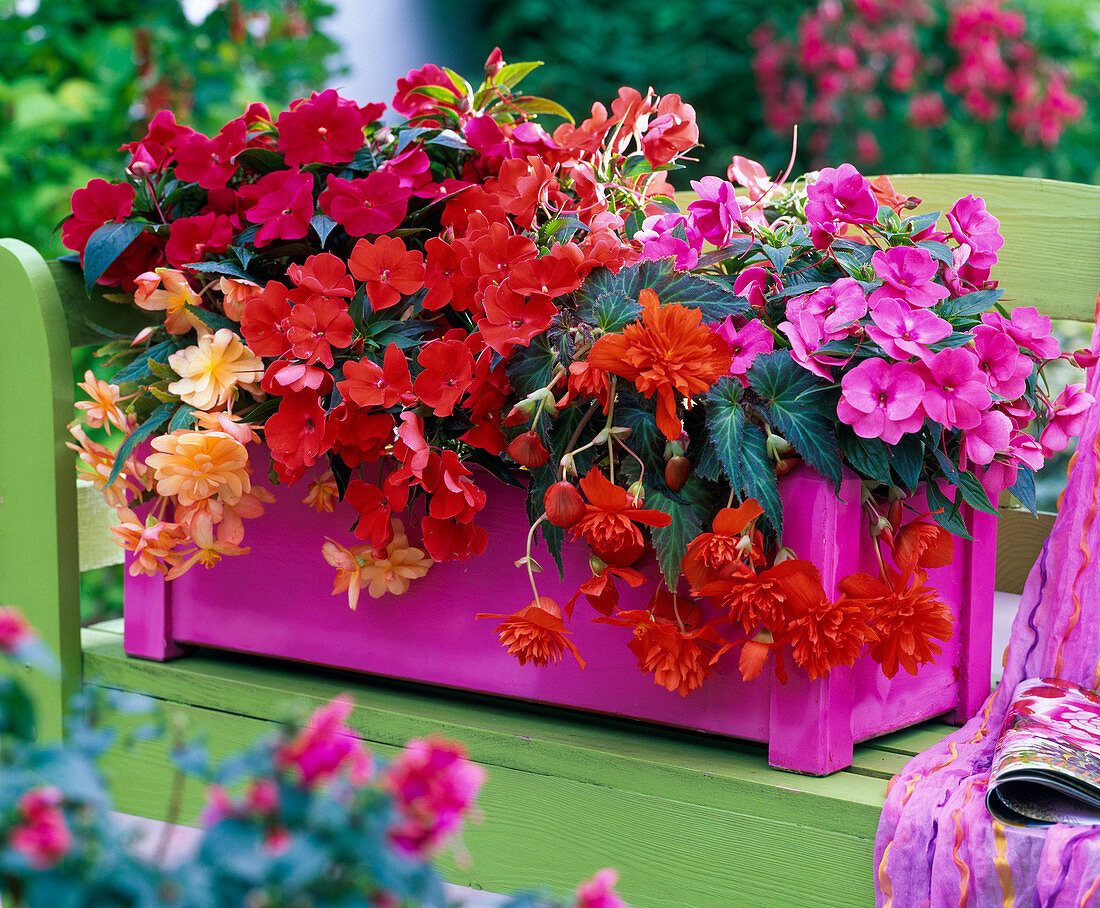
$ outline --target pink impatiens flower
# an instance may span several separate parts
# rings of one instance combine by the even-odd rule
[[[979,269],[989,269],[998,262],[997,251],[1003,247],[1004,240],[999,231],[999,220],[987,212],[984,200],[971,194],[957,201],[952,207],[947,216],[955,241],[970,248],[969,264]]]
[[[1009,450],[1012,430],[1012,421],[1007,415],[997,409],[991,409],[981,414],[981,423],[963,433],[962,448],[965,459],[975,464],[984,465],[991,463],[997,454]]]
[[[574,908],[627,908],[626,904],[613,890],[618,880],[618,874],[614,869],[606,868],[597,872],[592,879],[579,884],[576,891],[576,902]]]
[[[838,168],[824,168],[819,172],[818,179],[807,187],[808,200],[805,210],[806,216],[811,225],[836,233],[835,223],[868,224],[875,222],[878,210],[878,204],[868,180],[859,173],[853,165],[845,163]]]
[[[383,773],[383,784],[393,794],[400,819],[390,832],[395,843],[406,852],[423,856],[429,854],[443,844],[444,840],[460,826],[466,814],[472,807],[485,778],[484,770],[467,759],[464,746],[433,736],[427,739],[413,739]]]
[[[926,388],[914,367],[904,364],[891,364],[881,359],[873,358],[864,361],[843,376],[841,383],[842,395],[838,405],[838,416],[844,422],[851,425],[856,434],[864,438],[880,438],[888,444],[896,444],[904,434],[918,431],[923,423],[922,397]]]
[[[279,114],[277,125],[279,135],[278,146],[283,153],[288,166],[299,166],[312,163],[331,164],[350,162],[364,143],[364,115],[354,101],[341,98],[335,89],[327,89],[321,93],[314,92],[309,99],[299,99],[291,104],[290,109]]]
[[[692,202],[688,207],[688,214],[694,228],[710,243],[718,247],[727,245],[736,231],[737,222],[742,219],[742,213],[736,197],[736,189],[733,184],[714,176],[705,176],[702,180],[691,181],[691,185],[700,197],[700,201]]]
[[[915,247],[900,246],[877,251],[872,255],[872,262],[876,275],[883,280],[883,286],[872,294],[871,303],[874,307],[878,300],[887,297],[904,299],[912,306],[926,308],[949,296],[951,291],[934,281],[939,266],[927,250]]]
[[[9,654],[14,654],[26,643],[36,638],[35,633],[19,610],[11,606],[1,606],[0,611],[0,651]]]
[[[271,172],[260,178],[255,184],[243,186],[238,193],[244,198],[254,200],[255,204],[246,211],[246,218],[252,223],[262,225],[255,237],[255,245],[260,248],[274,239],[298,239],[306,236],[314,210],[313,193],[313,177],[309,174],[290,170]]]
[[[319,195],[319,204],[323,212],[343,226],[349,235],[357,237],[387,234],[401,223],[406,214],[411,190],[402,187],[400,177],[392,173],[374,171],[362,179],[346,180],[330,174],[327,178],[327,188]]]
[[[353,783],[362,784],[369,780],[372,772],[372,759],[354,730],[344,723],[354,706],[350,695],[341,694],[314,712],[294,739],[282,745],[275,753],[275,764],[281,770],[296,768],[305,787],[323,784],[346,769]]]
[[[738,377],[743,385],[748,386],[746,374],[758,354],[772,352],[774,348],[774,335],[762,324],[756,320],[749,320],[739,330],[735,325],[732,316],[728,316],[723,322],[712,329],[728,343],[732,356],[729,375]]]
[[[765,308],[767,300],[765,295],[768,291],[770,283],[781,286],[778,277],[774,272],[760,266],[753,266],[744,270],[737,275],[733,285],[734,293],[746,298],[754,308],[761,311]]]
[[[901,361],[926,355],[928,346],[947,337],[952,331],[950,323],[936,316],[927,309],[913,308],[903,300],[886,297],[879,300],[872,310],[871,315],[874,324],[866,327],[867,335],[891,357]]]
[[[1017,344],[1006,332],[982,323],[973,329],[975,351],[979,360],[979,366],[986,375],[987,384],[992,392],[1007,400],[1015,400],[1025,394],[1026,380],[1035,367],[1030,358],[1021,352]]]
[[[1008,319],[996,312],[987,312],[982,315],[982,322],[1004,332],[1021,347],[1031,351],[1038,359],[1047,360],[1056,358],[1060,353],[1059,343],[1051,334],[1051,321],[1049,317],[1039,315],[1036,307],[1017,307],[1012,310]]]
[[[641,260],[656,260],[668,257],[674,257],[676,269],[692,269],[697,264],[704,239],[688,218],[682,214],[673,212],[648,217],[643,221],[642,228],[635,235],[634,239],[642,243]]]
[[[37,869],[44,870],[56,866],[73,847],[73,836],[61,807],[63,793],[56,786],[40,786],[27,791],[18,798],[17,809],[22,819],[10,830],[9,843],[13,850],[23,855]]]
[[[795,300],[802,300],[805,310],[823,319],[822,327],[826,338],[831,340],[850,335],[852,327],[868,312],[868,302],[860,284],[852,278],[842,278],[830,285],[816,290],[804,297],[796,297]]]
[[[1086,391],[1084,384],[1074,384],[1066,387],[1050,407],[1048,412],[1049,422],[1040,434],[1039,442],[1046,456],[1065,449],[1072,438],[1081,432],[1089,409],[1094,402],[1093,396]]]
[[[965,348],[947,348],[925,358],[921,371],[921,376],[926,386],[923,405],[928,416],[946,428],[971,429],[979,425],[982,412],[989,408],[992,400],[976,355]]]

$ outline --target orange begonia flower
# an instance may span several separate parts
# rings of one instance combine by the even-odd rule
[[[247,554],[250,548],[216,538],[214,521],[209,511],[202,510],[197,512],[190,522],[189,528],[191,539],[196,548],[187,559],[171,568],[166,575],[166,580],[173,580],[181,576],[197,563],[201,563],[204,567],[209,568],[217,564],[223,556],[235,556]]]
[[[613,617],[593,619],[597,622],[633,628],[633,637],[628,645],[638,661],[638,667],[644,673],[653,674],[655,683],[684,697],[699,687],[705,679],[714,673],[713,658],[716,649],[726,644],[710,624],[700,624],[700,615],[697,607],[659,587],[651,600],[649,610],[617,611]]]
[[[72,425],[69,432],[76,438],[78,443],[67,442],[66,446],[77,452],[80,462],[89,469],[80,472],[90,478],[97,490],[103,494],[106,502],[113,507],[126,507],[131,497],[149,490],[151,482],[151,472],[132,455],[126,459],[123,467],[113,483],[107,485],[116,457],[115,453],[90,439],[79,425]]]
[[[260,390],[256,384],[263,375],[264,367],[262,361],[229,329],[223,328],[212,334],[208,332],[200,337],[196,346],[191,346],[168,355],[168,363],[181,379],[168,385],[168,391],[179,396],[184,403],[203,411],[223,409],[231,400],[238,385],[257,394]]]
[[[643,311],[641,320],[627,325],[620,334],[608,334],[597,340],[587,358],[589,364],[629,380],[648,398],[657,396],[656,418],[658,426],[668,440],[678,439],[684,430],[676,412],[676,391],[689,402],[693,395],[705,392],[721,377],[728,375],[731,362],[731,355],[727,342],[703,324],[701,310],[672,303],[662,307],[653,290],[643,289],[639,298]]]
[[[587,500],[585,516],[572,527],[574,539],[583,536],[598,557],[607,563],[625,567],[637,561],[644,549],[644,539],[637,523],[658,527],[669,526],[672,516],[658,511],[638,508],[626,490],[611,482],[595,466],[578,483]]]
[[[226,316],[234,321],[238,322],[242,320],[248,299],[260,292],[260,288],[258,284],[248,280],[228,278],[223,276],[219,281],[219,289],[223,295],[223,310]]]
[[[157,521],[151,524],[144,522],[129,508],[118,508],[119,524],[110,528],[120,546],[134,554],[128,572],[131,576],[164,574],[180,560],[174,551],[175,547],[188,539],[185,529],[176,523]]]
[[[952,638],[954,631],[952,613],[934,588],[926,585],[927,575],[919,571],[912,575],[897,572],[886,568],[890,585],[866,574],[854,574],[844,578],[838,585],[847,600],[870,610],[878,638],[871,651],[872,657],[881,664],[885,677],[892,678],[901,667],[914,676],[920,665],[930,661],[941,652],[940,646],[932,642],[933,638],[946,641]]]
[[[503,646],[524,665],[529,661],[539,667],[544,667],[559,660],[567,649],[583,670],[586,666],[576,646],[568,637],[571,632],[566,628],[560,606],[551,598],[539,596],[513,615],[480,613],[475,618],[501,618],[505,620],[494,630]]]
[[[834,603],[826,595],[817,568],[808,561],[792,559],[775,566],[771,572],[781,585],[788,604],[791,621],[785,639],[791,643],[794,660],[814,679],[825,678],[833,668],[841,665],[852,666],[867,644],[877,642],[878,635],[868,622],[873,612],[866,605],[846,597]]]
[[[752,553],[751,538],[747,548],[743,540],[742,533],[750,523],[763,514],[763,509],[755,499],[748,499],[737,508],[723,508],[716,516],[712,524],[713,533],[701,533],[690,542],[681,561],[681,568],[692,588],[698,591],[724,567],[744,561]]]
[[[701,595],[710,597],[722,607],[730,610],[730,622],[739,622],[747,634],[762,626],[774,633],[780,633],[787,629],[786,597],[779,581],[774,575],[774,568],[758,572],[748,565],[737,563],[717,577],[703,585],[697,592]]]
[[[146,457],[146,464],[154,469],[157,493],[163,497],[175,496],[180,504],[187,505],[216,496],[222,501],[231,504],[236,502],[251,489],[248,468],[248,455],[244,445],[227,433],[177,430],[172,433],[154,438],[151,443],[156,453]]]
[[[409,590],[412,580],[424,577],[435,562],[421,549],[410,545],[401,521],[391,520],[392,538],[384,548],[376,549],[369,544],[346,547],[330,539],[322,547],[322,555],[329,564],[338,569],[332,593],[347,591],[350,609],[356,609],[361,589],[365,586],[371,598],[379,598],[385,594],[402,595]]]
[[[339,499],[339,488],[330,469],[319,478],[311,482],[303,502],[319,513],[332,513]]]
[[[952,535],[940,525],[923,520],[914,520],[899,529],[894,536],[893,556],[896,565],[904,573],[910,574],[920,568],[940,567],[952,563],[954,552],[954,541]]]

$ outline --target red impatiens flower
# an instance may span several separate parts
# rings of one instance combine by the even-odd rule
[[[681,568],[693,590],[699,590],[723,568],[746,560],[751,553],[751,539],[747,547],[743,541],[742,533],[750,523],[763,514],[763,509],[755,499],[748,499],[737,508],[723,508],[715,517],[712,524],[713,532],[699,534],[689,543],[681,562]]]
[[[349,502],[359,515],[354,532],[357,537],[368,542],[377,548],[384,548],[393,538],[393,527],[391,519],[391,511],[386,497],[378,487],[355,478],[348,484],[344,499]]]
[[[482,554],[487,547],[488,535],[485,529],[470,523],[463,523],[453,519],[438,519],[427,514],[421,521],[423,545],[434,561],[439,562],[450,560],[465,561],[474,556]]]
[[[278,359],[267,367],[261,380],[261,388],[270,395],[283,396],[310,391],[320,397],[331,391],[333,384],[333,377],[327,369],[288,359]]]
[[[259,248],[276,239],[298,239],[306,236],[314,212],[313,189],[313,178],[310,174],[289,170],[271,172],[260,178],[255,184],[242,186],[239,191],[240,197],[255,202],[246,211],[245,216],[249,222],[262,225],[255,236],[254,243]]]
[[[299,99],[291,103],[289,110],[280,113],[277,123],[279,150],[283,152],[288,166],[299,166],[312,163],[333,164],[349,162],[364,143],[364,126],[368,124],[355,101],[341,98],[335,89],[328,89],[320,93],[314,92],[309,99]]]
[[[318,200],[322,211],[345,228],[348,234],[356,237],[385,234],[397,227],[405,218],[410,192],[402,187],[400,180],[396,175],[375,170],[363,179],[345,180],[330,174],[327,178],[327,188],[321,192]]]
[[[844,578],[838,585],[845,597],[841,602],[849,602],[870,610],[878,639],[871,651],[872,658],[879,662],[887,678],[892,678],[901,667],[914,676],[920,665],[933,660],[942,650],[932,639],[948,641],[954,634],[952,613],[935,589],[927,585],[927,575],[920,570],[913,574],[897,572],[886,568],[889,584],[865,574],[854,574]]]
[[[846,597],[834,603],[826,596],[818,569],[808,561],[793,559],[772,567],[772,575],[779,583],[787,600],[790,618],[787,638],[791,643],[794,659],[808,674],[811,679],[825,678],[835,666],[854,664],[866,645],[878,641],[878,635],[869,623],[872,616],[872,610],[857,600]]]
[[[621,566],[630,566],[640,557],[644,549],[644,538],[637,523],[663,528],[671,523],[671,516],[658,511],[639,508],[626,490],[611,482],[594,466],[578,483],[588,501],[585,515],[572,529],[574,539],[583,536],[597,556],[606,563]]]
[[[729,374],[731,355],[727,342],[702,323],[700,310],[673,304],[662,306],[653,290],[643,289],[638,300],[644,306],[641,321],[628,324],[621,334],[607,334],[597,340],[586,360],[592,365],[628,379],[648,398],[657,395],[657,424],[667,439],[674,440],[680,437],[683,427],[676,413],[675,392],[687,399],[706,391],[720,378]]]
[[[343,367],[345,380],[336,384],[342,395],[361,407],[379,407],[388,409],[399,404],[412,405],[416,400],[406,357],[396,345],[392,343],[386,348],[382,366],[366,358],[359,361],[349,360]]]
[[[330,253],[321,253],[308,257],[303,264],[290,264],[287,269],[288,276],[296,286],[313,294],[346,299],[351,298],[355,292],[354,282],[347,272],[347,268],[342,259]]]
[[[638,661],[638,667],[644,673],[653,674],[655,683],[684,697],[700,687],[703,681],[714,673],[713,658],[715,651],[726,643],[710,624],[700,623],[699,610],[688,601],[675,596],[661,585],[654,594],[648,610],[617,611],[613,617],[593,619],[597,622],[634,628],[633,637],[628,645]]]
[[[169,237],[165,249],[165,253],[170,264],[177,268],[199,262],[207,255],[216,255],[226,250],[232,241],[234,230],[229,218],[223,215],[217,215],[212,212],[192,217],[174,219],[169,226]]]
[[[457,454],[449,449],[438,454],[431,452],[420,480],[421,486],[431,494],[428,510],[430,516],[437,519],[453,519],[461,523],[470,523],[478,512],[484,508],[487,500],[486,493],[468,478],[473,474],[460,461]]]
[[[424,346],[416,359],[423,369],[414,382],[414,392],[423,403],[433,408],[435,416],[448,416],[452,414],[458,401],[468,390],[474,379],[474,363],[472,355],[466,345],[458,340],[436,339]]]
[[[307,298],[304,291],[291,291],[279,281],[269,281],[264,288],[247,299],[241,322],[241,330],[251,350],[259,356],[279,357],[289,350],[290,345],[286,333],[292,302],[299,302]]]
[[[389,414],[360,408],[346,402],[338,405],[329,412],[326,423],[326,432],[324,447],[338,454],[348,466],[355,468],[361,463],[374,463],[382,458],[394,438],[394,420]]]
[[[150,121],[146,134],[139,140],[120,146],[119,151],[128,151],[137,158],[138,155],[152,162],[154,170],[160,170],[173,155],[185,139],[195,132],[192,128],[176,123],[174,114],[171,110],[163,109],[156,113]]]
[[[487,345],[502,355],[507,355],[515,344],[526,346],[534,336],[546,330],[554,316],[559,312],[558,307],[546,296],[539,294],[527,299],[504,286],[491,285],[485,289],[484,298],[485,317],[478,321],[478,328]]]
[[[309,364],[320,362],[330,369],[334,363],[332,348],[347,348],[352,343],[354,326],[346,303],[337,298],[312,294],[308,299],[295,305],[286,321],[286,334],[293,355]]]
[[[563,257],[551,254],[532,259],[526,259],[516,265],[509,275],[508,286],[517,293],[527,296],[541,294],[552,299],[572,292],[580,286],[581,279],[576,263]]]
[[[454,92],[454,86],[449,77],[438,66],[429,63],[417,70],[410,70],[406,77],[397,79],[396,90],[391,103],[393,110],[407,118],[412,118],[424,112],[440,107],[448,107],[454,109],[456,105],[441,102],[415,90],[423,86],[436,86]]]
[[[316,394],[307,391],[299,394],[289,394],[281,399],[278,411],[267,419],[264,425],[264,436],[276,465],[282,467],[284,475],[292,477],[294,481],[301,476],[305,468],[312,465],[324,451],[325,414]]]
[[[73,216],[65,221],[62,227],[62,239],[65,246],[82,254],[92,234],[106,223],[122,221],[132,213],[135,190],[129,183],[113,184],[101,179],[93,179],[84,187],[75,191],[71,199]]]
[[[382,236],[375,241],[359,240],[350,254],[349,268],[354,277],[366,283],[366,293],[374,311],[388,308],[398,303],[403,295],[411,295],[424,287],[425,271],[422,253],[416,250],[408,250],[401,238]]]
[[[455,309],[466,310],[473,305],[476,282],[461,273],[460,264],[465,254],[466,246],[462,241],[456,241],[453,245],[438,237],[431,237],[425,243],[426,271],[425,278],[426,294],[422,304],[425,310],[435,311],[449,304]]]
[[[524,665],[530,662],[538,667],[544,667],[559,660],[566,650],[570,652],[583,670],[585,664],[576,646],[568,637],[571,632],[566,628],[560,606],[550,598],[540,596],[513,615],[480,613],[475,618],[501,618],[505,620],[494,630],[503,646]]]

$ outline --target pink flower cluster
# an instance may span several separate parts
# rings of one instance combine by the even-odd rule
[[[25,856],[34,868],[48,869],[57,865],[73,848],[74,839],[62,808],[64,797],[60,789],[53,786],[41,786],[27,790],[18,800],[17,809],[21,819],[9,832],[9,845],[17,852]]]
[[[390,831],[395,843],[409,853],[425,856],[439,848],[450,834],[457,830],[472,807],[485,778],[484,770],[467,759],[465,750],[460,744],[433,737],[409,741],[404,751],[383,771],[383,784],[394,796],[400,819]]]
[[[299,733],[291,740],[279,747],[275,754],[275,766],[282,771],[294,769],[305,788],[322,785],[345,772],[354,785],[363,785],[369,781],[373,772],[373,760],[355,731],[344,723],[354,706],[350,695],[342,694],[313,713]]]
[[[779,35],[774,25],[763,25],[750,36],[755,52],[753,67],[769,127],[779,135],[788,135],[795,123],[813,123],[808,143],[816,160],[825,158],[842,122],[846,130],[859,123],[854,145],[862,162],[873,163],[880,153],[873,129],[890,112],[875,90],[883,85],[905,98],[907,123],[916,129],[941,127],[949,119],[948,100],[957,96],[967,114],[988,122],[1006,113],[1008,126],[1028,144],[1056,145],[1064,129],[1084,116],[1084,102],[1069,91],[1066,70],[1040,54],[1024,35],[1026,22],[1022,13],[1005,9],[1006,0],[966,0],[960,3],[933,4],[927,0],[820,0],[800,17],[794,40]],[[945,14],[947,23],[945,36],[935,31]]]
[[[786,302],[786,321],[777,326],[791,344],[793,358],[807,370],[828,381],[836,381],[835,369],[842,370],[838,417],[860,436],[897,444],[904,435],[919,431],[927,418],[950,430],[962,430],[962,467],[972,464],[984,467],[983,481],[990,494],[1013,483],[1020,464],[1036,470],[1046,457],[1065,448],[1071,436],[1080,430],[1091,397],[1079,386],[1070,386],[1038,415],[1025,398],[1026,382],[1037,368],[1062,355],[1051,333],[1051,321],[1031,307],[1016,307],[1008,318],[995,311],[986,312],[960,345],[951,345],[953,326],[936,312],[940,301],[984,289],[1003,242],[997,219],[987,212],[983,201],[971,195],[957,201],[947,215],[950,237],[929,228],[915,239],[955,243],[951,267],[934,258],[926,247],[902,245],[876,250],[869,259],[878,285],[867,294],[859,281],[847,277]],[[835,170],[827,167],[808,189],[807,217],[815,245],[828,248],[846,226],[873,223],[877,206],[871,185],[848,163]],[[1036,441],[1026,430],[1037,415],[1047,424]],[[858,354],[839,342],[855,342]]]

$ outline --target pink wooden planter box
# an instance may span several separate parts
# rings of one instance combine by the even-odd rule
[[[301,503],[305,487],[274,487],[276,501],[262,518],[246,521],[247,556],[227,558],[212,570],[195,569],[172,583],[151,577],[125,578],[125,650],[131,655],[159,661],[179,656],[191,644],[265,655],[627,717],[768,743],[771,765],[808,774],[826,774],[852,765],[854,743],[943,714],[960,723],[975,712],[989,691],[996,518],[981,513],[966,515],[975,542],[957,540],[954,564],[931,572],[931,579],[956,614],[956,633],[935,664],[925,665],[915,677],[901,671],[890,681],[869,657],[814,682],[787,660],[790,682],[781,685],[769,669],[747,684],[738,674],[735,651],[724,658],[718,674],[686,699],[667,691],[639,671],[627,644],[630,630],[589,622],[596,615],[581,598],[572,625],[575,641],[589,666],[582,671],[570,656],[545,669],[521,665],[497,643],[494,619],[474,620],[477,612],[512,613],[532,598],[525,573],[512,564],[522,555],[527,522],[522,491],[485,477],[490,503],[478,518],[490,535],[486,553],[468,562],[437,564],[403,596],[361,597],[357,611],[349,611],[345,595],[330,595],[335,570],[321,558],[321,543],[326,535],[345,542],[355,513],[343,503],[335,514],[319,515]],[[780,481],[785,510],[784,543],[820,566],[827,591],[835,591],[836,580],[856,570],[878,573],[859,503],[859,481],[849,473],[838,497],[813,471],[802,467]],[[587,546],[566,542],[564,583],[544,549],[536,557],[546,569],[538,578],[541,593],[563,604],[589,575]],[[623,609],[646,607],[652,584],[633,590],[620,583]],[[648,557],[642,568],[656,578],[656,563]]]

